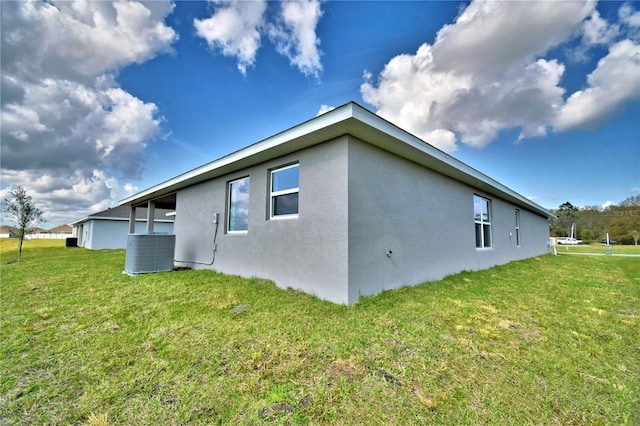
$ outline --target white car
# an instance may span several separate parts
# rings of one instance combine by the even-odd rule
[[[583,240],[578,240],[574,238],[570,237],[563,239],[558,239],[557,244],[560,245],[577,245],[583,242],[581,241]]]

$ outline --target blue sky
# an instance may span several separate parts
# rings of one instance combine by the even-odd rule
[[[262,2],[54,2],[2,2],[2,198],[18,184],[25,187],[45,212],[49,226],[58,225],[118,204],[118,200],[307,120],[325,110],[353,100],[549,209],[568,201],[577,206],[616,204],[640,191],[640,2],[350,2],[346,1]]]

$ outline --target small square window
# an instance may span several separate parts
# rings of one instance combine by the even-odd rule
[[[295,164],[271,171],[270,200],[270,215],[272,218],[279,217],[297,217],[299,210],[299,165]]]

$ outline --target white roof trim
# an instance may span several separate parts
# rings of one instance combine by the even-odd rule
[[[485,192],[499,197],[544,216],[555,217],[552,213],[502,184],[400,128],[354,102],[350,102],[335,109],[254,144],[156,185],[122,200],[119,205],[129,205],[138,204],[170,194],[180,189],[229,173],[348,134],[436,171]]]
[[[142,191],[120,201],[120,205],[131,205],[142,199],[148,200],[152,194],[158,196],[165,195],[176,190],[207,179],[197,179],[210,172],[223,169],[240,161],[260,154],[291,141],[336,124],[352,117],[350,103],[343,106],[289,129],[242,149],[225,156]],[[194,179],[196,182],[191,183]]]

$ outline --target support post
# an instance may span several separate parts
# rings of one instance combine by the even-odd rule
[[[129,225],[129,234],[134,234],[135,232],[135,227],[136,211],[136,207],[132,206],[130,206]]]
[[[149,202],[148,200],[147,215],[147,233],[152,233],[154,229],[155,215],[155,202],[150,200]]]

